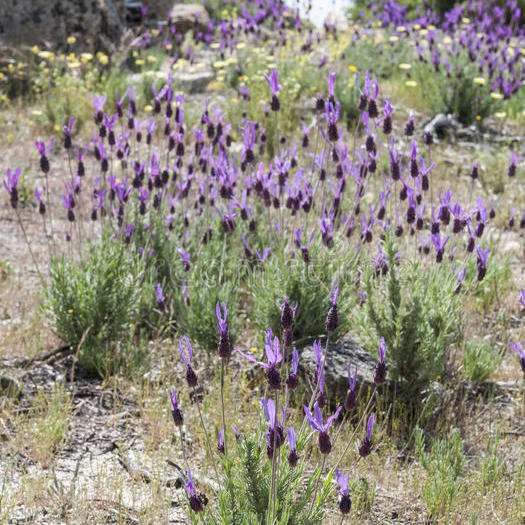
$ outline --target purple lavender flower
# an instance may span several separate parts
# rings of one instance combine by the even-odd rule
[[[73,209],[75,206],[75,202],[74,198],[73,191],[71,184],[65,184],[66,193],[62,195],[62,200],[65,207],[67,211],[67,217],[70,222],[75,222],[75,215]]]
[[[477,277],[478,281],[482,281],[486,274],[486,269],[487,259],[490,248],[483,250],[480,246],[476,246],[477,262],[477,269],[478,273]]]
[[[217,448],[220,453],[223,454],[225,453],[224,434],[224,429],[222,429],[219,431],[218,438],[218,444]]]
[[[337,301],[339,290],[339,284],[336,285],[336,279],[334,278],[331,285],[331,301],[332,305],[328,312],[327,317],[325,322],[325,326],[327,334],[333,334],[337,329],[339,322],[338,316]]]
[[[337,124],[340,114],[340,103],[337,101],[335,105],[329,102],[326,106],[325,110],[325,114],[327,122],[327,134],[328,140],[335,144],[339,138],[339,130]]]
[[[516,166],[519,161],[520,161],[521,157],[521,155],[516,155],[515,151],[511,151],[510,163],[509,165],[508,172],[508,176],[513,178],[516,174]]]
[[[11,171],[11,168],[7,168],[6,179],[4,182],[4,186],[6,190],[10,196],[10,201],[12,208],[16,209],[18,204],[18,181],[22,171],[19,167],[18,169]]]
[[[336,469],[335,472],[337,479],[339,487],[340,494],[339,505],[340,512],[344,515],[349,514],[351,509],[351,500],[349,494],[349,486],[348,488],[349,480],[349,474],[345,477],[340,471]]]
[[[355,389],[357,380],[357,376],[358,366],[356,362],[353,378],[351,372],[351,364],[349,363],[348,369],[349,389],[345,398],[344,407],[346,411],[350,411],[354,409],[356,405],[356,394]]]
[[[100,125],[103,120],[103,108],[107,99],[107,95],[105,94],[101,96],[95,96],[89,95],[90,99],[94,107],[94,120],[95,124]]]
[[[308,247],[313,240],[315,232],[313,228],[309,239],[304,245],[302,242],[301,237],[303,229],[300,228],[295,230],[295,234],[296,244],[301,250],[302,258],[306,265],[310,263],[310,257]]]
[[[333,72],[329,74],[328,81],[328,95],[329,95],[328,99],[329,103],[335,104],[335,99],[334,94],[335,82],[336,74],[337,73]]]
[[[187,474],[187,479],[185,480],[183,479],[186,491],[188,495],[189,499],[190,509],[197,514],[203,511],[203,507],[204,505],[201,496],[196,493],[195,488],[192,482],[191,475],[191,471],[188,467]]]
[[[185,335],[179,338],[179,348],[181,357],[187,369],[186,374],[186,379],[187,383],[190,388],[194,388],[197,386],[198,382],[197,376],[192,366],[192,348],[188,337]],[[183,339],[185,343],[187,348],[188,353],[187,357],[182,343]]]
[[[39,204],[39,214],[44,215],[46,211],[46,208],[44,203],[42,199],[42,196],[40,192],[36,186],[35,187],[35,197],[37,201]],[[45,193],[45,191],[46,187],[44,185],[42,192]]]
[[[520,288],[520,292],[519,294],[518,301],[524,308],[525,306],[525,292],[524,288]]]
[[[454,293],[456,296],[461,290],[463,281],[464,281],[466,274],[466,268],[463,268],[463,270],[459,269],[461,268],[456,268],[455,272],[456,282],[457,280],[456,287]]]
[[[282,361],[282,355],[280,349],[279,339],[275,336],[273,340],[273,346],[271,343],[271,333],[268,331],[265,347],[267,362],[257,361],[252,355],[246,354],[237,348],[235,350],[248,360],[255,363],[264,368],[269,387],[274,390],[281,390],[281,376],[276,366]]]
[[[190,260],[191,254],[188,252],[186,252],[181,249],[177,249],[177,251],[180,256],[182,260],[184,272],[185,270],[186,272],[190,270]]]
[[[273,69],[269,77],[267,74],[264,75],[269,86],[271,91],[272,97],[271,103],[270,105],[271,109],[275,112],[279,111],[280,107],[280,103],[277,94],[282,88],[282,85],[279,84],[278,77],[278,71],[275,69]]]
[[[264,409],[266,419],[269,425],[269,429],[266,435],[267,443],[267,454],[269,459],[272,459],[274,450],[280,448],[285,441],[283,427],[279,420],[273,399],[266,400],[261,397],[261,403]],[[284,422],[284,407],[282,407],[282,419]]]
[[[520,342],[510,344],[511,347],[518,356],[520,359],[520,363],[523,371],[525,374],[525,340],[523,346]]]
[[[63,126],[64,134],[64,147],[66,150],[71,148],[72,146],[71,136],[73,127],[75,121],[74,117],[71,117],[68,124]]]
[[[331,452],[332,446],[328,431],[334,420],[338,417],[342,407],[340,406],[333,415],[328,418],[325,424],[323,424],[323,417],[317,401],[314,405],[314,411],[315,417],[307,406],[303,406],[306,416],[311,427],[319,433],[318,442],[319,449],[322,454],[327,454]]]
[[[297,302],[294,308],[291,307],[288,302],[288,298],[286,295],[284,302],[281,306],[281,325],[284,331],[292,328],[295,315],[297,308]]]
[[[44,141],[36,141],[35,146],[40,155],[40,167],[43,173],[47,174],[49,172],[50,166],[47,156],[53,145],[54,139],[52,138],[48,146],[46,147]]]
[[[431,236],[431,238],[436,250],[436,263],[442,263],[445,247],[451,236],[448,236],[443,240],[438,232],[437,234]]]
[[[166,304],[166,299],[164,295],[163,294],[161,283],[157,283],[156,288],[156,295],[157,305],[162,312],[165,308]]]
[[[285,297],[285,301],[281,306],[281,325],[283,330],[282,335],[283,344],[285,348],[291,348],[293,341],[293,335],[292,328],[297,308],[297,301],[294,308],[291,307],[288,302],[288,297]]]
[[[288,457],[288,461],[291,468],[296,468],[299,457],[296,451],[296,439],[295,432],[293,427],[289,427],[287,430],[288,441],[290,450]]]
[[[374,423],[375,417],[374,413],[372,413],[369,418],[367,426],[367,431],[366,436],[363,440],[359,448],[359,454],[361,457],[365,457],[369,455],[371,451],[372,446],[371,439]]]
[[[380,385],[384,383],[386,379],[386,375],[387,371],[385,360],[386,349],[386,345],[385,341],[382,336],[379,347],[379,362],[377,363],[374,377],[374,381],[376,385]]]
[[[169,393],[170,393],[170,397],[172,406],[172,415],[175,425],[179,427],[183,425],[183,415],[179,407],[176,395],[175,389],[171,389]]]
[[[288,389],[293,390],[297,388],[299,380],[297,375],[298,371],[298,366],[299,358],[297,349],[294,346],[292,353],[292,369],[288,376],[286,382]]]
[[[236,440],[239,440],[241,436],[238,427],[236,425],[232,425],[232,429],[233,429]]]
[[[223,313],[224,317],[222,317],[220,304],[217,301],[216,308],[216,314],[218,322],[219,340],[218,346],[218,350],[219,356],[223,359],[227,359],[231,356],[231,352],[230,333],[229,326],[227,322],[227,312],[226,305],[223,301],[222,305]]]

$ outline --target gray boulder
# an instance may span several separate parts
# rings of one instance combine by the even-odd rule
[[[348,366],[351,362],[353,372],[356,362],[358,366],[357,390],[374,385],[373,378],[377,361],[375,357],[368,352],[353,334],[347,334],[336,343],[329,343],[325,366],[325,390],[328,397],[344,398],[348,389]],[[314,372],[316,368],[316,361],[312,346],[308,346],[299,351],[299,372],[306,385],[311,385]],[[323,340],[322,347],[324,353],[325,342]]]
[[[176,31],[183,34],[191,30],[195,32],[203,31],[202,32],[207,31],[210,20],[208,13],[202,4],[180,4],[178,3],[174,5],[169,14],[169,19],[176,29]]]

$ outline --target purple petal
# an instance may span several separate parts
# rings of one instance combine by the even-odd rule
[[[375,415],[376,414],[372,413],[369,418],[367,426],[367,436],[368,440],[370,440],[372,435],[373,428],[375,419]]]

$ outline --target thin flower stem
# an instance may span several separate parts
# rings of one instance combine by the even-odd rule
[[[346,516],[343,514],[341,520],[340,525],[343,525]]]
[[[271,509],[270,514],[272,522],[274,518],[276,509],[276,494],[277,462],[277,437],[279,397],[279,392],[280,391],[276,390],[275,399],[275,413],[273,426],[274,430],[272,448],[273,448],[272,461],[272,467],[271,490]]]
[[[315,489],[308,514],[308,516],[310,515],[313,509],[317,495],[320,479],[322,475],[324,468],[326,460],[327,454],[323,454],[323,459],[320,471],[316,481]]]
[[[188,463],[185,449],[184,444],[183,434],[182,431],[182,427],[179,427],[180,436],[181,446],[183,457],[186,469],[188,469]]]
[[[337,469],[353,441],[353,439],[362,423],[365,419],[367,413],[371,405],[377,391],[379,385],[374,385],[374,389],[358,423],[355,428],[354,431],[349,439],[345,448],[340,457],[333,468],[334,470]]]
[[[42,285],[45,283],[44,279],[41,273],[34,254],[32,250],[31,246],[21,219],[19,212],[17,208],[15,208],[15,211],[19,225],[21,229],[27,246],[33,263],[38,274]]]
[[[221,389],[221,405],[222,417],[222,421],[224,432],[224,441],[225,455],[227,455],[227,441],[226,422],[225,418],[224,395],[224,358],[221,361],[221,373],[220,377]]]

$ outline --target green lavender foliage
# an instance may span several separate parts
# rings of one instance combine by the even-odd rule
[[[504,352],[496,347],[491,342],[477,339],[473,339],[466,342],[463,357],[463,363],[465,374],[468,380],[475,384],[480,384],[485,382],[497,369],[503,360]]]
[[[267,523],[271,474],[271,463],[266,454],[266,440],[261,426],[255,432],[241,437],[235,444],[235,452],[230,451],[228,456],[221,456],[222,477],[218,495],[218,508],[214,509],[208,508],[203,515],[205,523],[214,522],[226,525],[263,525]],[[312,500],[320,473],[319,467],[305,480],[304,462],[300,460],[297,466],[292,469],[287,462],[288,448],[284,444],[279,451],[279,468],[277,482],[276,514],[272,523],[283,525],[314,525],[323,522],[328,502],[333,498],[334,489],[332,481],[333,473],[323,474],[323,479],[319,480],[316,499],[312,506]],[[300,458],[304,453],[311,436],[306,433],[297,437],[297,450]],[[233,443],[229,441],[229,448],[233,448]]]
[[[332,340],[336,339],[347,331],[350,325],[349,313],[355,298],[351,295],[352,287],[352,280],[355,276],[358,259],[357,254],[339,253],[334,249],[330,257],[326,259],[326,249],[314,242],[310,247],[311,262],[307,265],[303,261],[298,250],[293,255],[282,251],[274,256],[266,263],[264,272],[254,272],[249,284],[253,299],[248,315],[261,332],[270,327],[274,334],[281,334],[280,317],[280,307],[286,295],[291,306],[299,305],[293,325],[294,341],[318,337],[326,333],[325,324],[326,316],[331,304],[330,294],[331,284],[334,278],[339,278],[339,293],[338,304],[340,325]]]
[[[418,458],[426,472],[427,476],[422,485],[422,496],[427,506],[430,516],[434,518],[446,515],[450,510],[456,496],[460,489],[460,479],[466,460],[464,453],[462,440],[459,432],[456,428],[445,439],[437,439],[432,442],[429,451],[425,450],[425,441],[423,431],[417,427],[415,434],[415,446]]]
[[[90,246],[85,257],[78,264],[65,257],[57,257],[50,263],[50,282],[45,291],[45,309],[49,312],[54,327],[59,335],[71,346],[78,349],[79,363],[89,371],[95,373],[102,373],[115,370],[123,358],[117,348],[117,343],[128,330],[136,315],[141,293],[141,263],[130,257],[124,245],[106,239],[99,243]]]
[[[388,373],[393,380],[401,382],[401,386],[407,391],[418,393],[431,382],[443,374],[446,358],[446,352],[450,345],[460,339],[459,309],[460,305],[459,296],[455,294],[456,282],[450,269],[444,265],[436,265],[432,268],[423,268],[419,263],[404,260],[396,261],[397,249],[390,235],[384,242],[384,247],[389,263],[389,271],[384,279],[369,270],[364,277],[367,295],[367,303],[359,319],[364,332],[374,341],[372,347],[377,349],[379,338],[384,337],[387,349]]]
[[[223,232],[221,227],[216,227],[211,240],[205,245],[197,246],[190,250],[193,255],[189,272],[178,271],[172,273],[169,288],[173,301],[176,319],[179,329],[209,353],[214,352],[217,348],[218,339],[216,309],[217,302],[226,303],[228,314],[227,320],[230,327],[230,334],[232,345],[236,341],[242,322],[238,311],[243,279],[246,273],[246,268],[238,262],[242,259],[237,245],[231,237]],[[189,295],[188,301],[183,297],[182,290],[183,281],[187,287]],[[179,255],[175,251],[173,265],[181,265]]]

